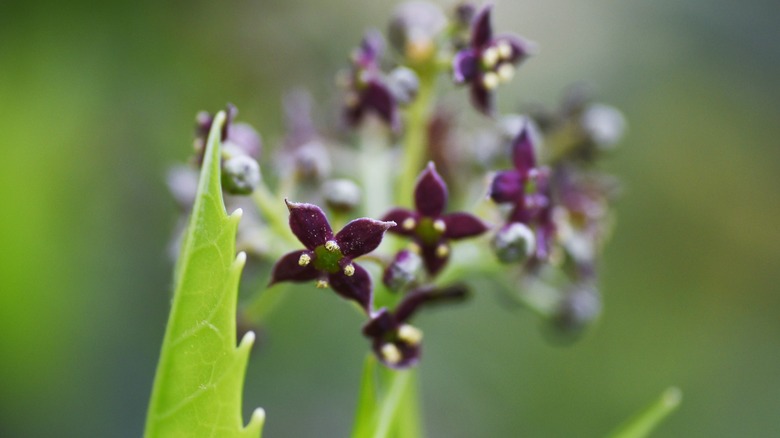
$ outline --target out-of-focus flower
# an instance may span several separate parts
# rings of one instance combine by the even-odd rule
[[[354,181],[347,179],[333,179],[325,182],[322,186],[322,193],[326,203],[331,209],[340,212],[347,212],[358,206],[361,200],[361,189]]]
[[[422,64],[430,61],[437,55],[436,38],[445,29],[447,22],[446,17],[438,5],[423,1],[409,1],[401,4],[396,8],[391,19],[388,31],[390,41],[394,48],[411,64]]]
[[[235,122],[238,112],[237,108],[231,104],[226,105],[226,119],[221,132],[221,139],[224,149],[231,150],[235,156],[240,153],[249,156],[255,160],[259,160],[262,149],[262,141],[258,132],[250,124],[239,122]],[[214,115],[202,110],[196,116],[196,122],[194,146],[197,164],[201,163],[205,149],[207,138],[213,122]]]
[[[488,230],[488,226],[479,219],[469,213],[461,212],[443,214],[449,197],[447,187],[436,170],[432,161],[418,178],[414,193],[415,211],[399,208],[393,209],[384,216],[383,221],[395,221],[398,225],[388,230],[393,233],[411,237],[419,248],[426,269],[429,274],[435,275],[444,267],[450,256],[450,249],[449,240],[454,240],[477,236]]]
[[[312,97],[306,90],[297,89],[285,94],[283,102],[286,130],[284,145],[279,154],[280,174],[293,174],[295,178],[305,181],[319,181],[328,176],[331,170],[331,160],[325,143],[318,133],[312,118]]]
[[[363,334],[371,340],[372,349],[381,362],[392,368],[401,369],[410,367],[416,364],[420,357],[421,350],[422,332],[417,328],[409,324],[408,320],[419,310],[423,307],[453,301],[461,301],[467,297],[467,290],[460,284],[442,289],[427,288],[409,292],[392,313],[385,308],[383,308],[373,314],[370,320],[363,328]]]
[[[509,81],[514,77],[516,66],[526,59],[533,51],[533,44],[515,35],[500,35],[494,37],[490,19],[492,5],[487,5],[478,14],[472,22],[470,45],[456,54],[453,60],[453,74],[455,82],[459,84],[466,83],[470,84],[472,102],[479,111],[487,115],[492,115],[494,110],[493,91],[500,83]]]
[[[375,31],[368,31],[365,36],[359,48],[353,53],[351,70],[344,84],[347,89],[345,107],[345,116],[347,123],[351,126],[357,126],[367,113],[374,113],[394,130],[400,128],[400,119],[398,114],[397,101],[388,86],[382,74],[380,66],[380,58],[384,50],[384,42],[381,34]]]
[[[383,282],[391,291],[398,291],[408,286],[413,283],[422,267],[422,260],[419,254],[409,250],[402,250],[397,253],[392,262],[388,265],[383,274]]]
[[[271,285],[282,281],[303,282],[316,280],[317,287],[324,288],[329,286],[344,298],[355,301],[370,315],[372,303],[372,285],[370,276],[366,270],[352,260],[372,251],[380,244],[385,231],[394,226],[394,222],[362,218],[351,221],[335,236],[325,215],[320,208],[313,204],[297,203],[285,201],[290,213],[289,222],[291,230],[306,249],[292,252],[283,256],[273,267]]]

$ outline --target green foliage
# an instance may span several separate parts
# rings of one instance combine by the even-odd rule
[[[255,410],[247,427],[243,426],[241,411],[242,386],[249,353],[255,338],[254,333],[248,332],[236,349],[236,320],[237,288],[246,257],[243,252],[235,256],[235,235],[242,211],[238,210],[228,216],[225,211],[220,183],[220,130],[225,121],[225,113],[219,113],[212,124],[201,172],[197,195],[175,272],[175,291],[147,417],[145,437],[259,437],[264,420],[264,410]]]
[[[681,401],[682,395],[678,388],[673,387],[667,389],[659,398],[615,430],[608,438],[643,438],[649,435],[657,425],[678,407]]]

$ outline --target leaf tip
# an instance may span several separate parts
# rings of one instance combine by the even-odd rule
[[[250,424],[252,423],[256,423],[260,425],[263,425],[265,421],[266,415],[265,411],[263,408],[257,407],[253,412],[250,418]]]
[[[240,349],[245,348],[252,348],[250,347],[254,344],[256,337],[254,331],[249,331],[247,332],[246,332],[241,341],[239,347]]]
[[[247,258],[246,252],[242,251],[237,254],[235,261],[235,266],[241,270],[244,266],[246,262]]]
[[[233,212],[230,216],[236,221],[240,221],[243,215],[243,211],[242,208],[237,208],[237,209],[233,211]]]

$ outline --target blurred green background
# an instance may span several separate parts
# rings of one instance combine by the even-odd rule
[[[472,305],[421,317],[427,341],[421,372],[427,430],[429,437],[592,437],[601,436],[672,383],[685,391],[683,406],[655,436],[682,437],[771,437],[780,435],[780,225],[780,144],[778,1],[675,0],[503,1],[497,2],[496,29],[516,31],[540,43],[541,54],[525,64],[505,96],[555,103],[563,86],[581,79],[596,86],[600,99],[623,109],[629,121],[631,133],[607,166],[622,178],[628,190],[618,207],[618,227],[604,258],[602,281],[606,314],[581,342],[567,347],[551,343],[531,313],[504,308],[491,293],[478,294]],[[164,183],[166,167],[189,156],[194,112],[234,102],[271,144],[282,135],[280,101],[283,91],[304,84],[320,98],[328,97],[334,74],[367,27],[383,28],[395,2],[331,0],[201,1],[184,2],[14,1],[0,1],[0,437],[140,437],[168,309],[171,269],[165,250],[177,213]],[[245,393],[246,406],[267,408],[267,437],[345,436],[351,424],[365,342],[355,331],[361,321],[344,303],[327,294],[295,292],[268,324],[265,343],[251,358]],[[503,97],[505,109],[518,100]]]

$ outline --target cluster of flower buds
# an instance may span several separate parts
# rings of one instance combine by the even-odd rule
[[[278,177],[275,191],[265,186],[259,171],[260,136],[250,126],[234,122],[236,108],[228,106],[228,121],[223,130],[223,188],[231,194],[246,194],[255,190],[259,219],[252,224],[277,247],[259,256],[271,266],[270,284],[307,283],[328,290],[355,304],[367,318],[363,331],[379,361],[392,368],[406,368],[420,361],[422,331],[409,322],[419,310],[433,304],[465,299],[470,278],[506,272],[507,282],[522,289],[537,281],[556,291],[555,308],[542,311],[556,327],[577,331],[599,315],[601,305],[596,276],[597,259],[610,230],[610,204],[617,190],[612,179],[594,170],[597,159],[616,144],[626,126],[621,114],[613,108],[591,102],[578,88],[567,94],[561,107],[553,111],[536,109],[523,116],[505,116],[501,130],[509,141],[509,165],[488,173],[460,158],[452,145],[457,118],[432,111],[431,96],[435,95],[436,76],[448,77],[456,84],[468,84],[472,103],[480,116],[495,116],[494,95],[499,84],[511,80],[518,65],[534,52],[533,44],[515,35],[493,35],[490,6],[459,3],[450,19],[434,4],[416,1],[401,5],[390,22],[389,38],[397,57],[388,63],[382,34],[370,30],[351,56],[348,71],[342,76],[343,114],[350,129],[356,128],[369,115],[376,117],[392,130],[362,130],[359,142],[372,142],[367,134],[401,142],[399,149],[365,151],[324,141],[312,120],[313,102],[304,91],[293,92],[284,101],[287,131],[270,174]],[[197,118],[196,163],[200,161],[213,117],[203,112]],[[347,217],[371,210],[379,219],[361,217],[347,222]],[[409,158],[416,140],[423,149],[418,161]],[[384,190],[395,186],[397,203],[391,203]],[[453,257],[464,239],[470,250]],[[412,172],[398,171],[397,158]],[[335,234],[331,225],[344,225]],[[523,289],[512,292],[522,297]]]

